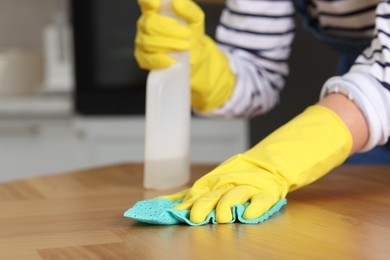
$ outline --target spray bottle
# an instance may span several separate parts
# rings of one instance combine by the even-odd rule
[[[190,73],[189,52],[170,53],[169,55],[177,60],[175,64],[165,69],[151,71],[148,76],[147,83],[146,110],[145,156],[144,165],[144,188],[151,189],[161,190],[173,188],[183,185],[189,181],[190,173],[189,151],[190,133],[190,121],[191,117],[190,108]],[[175,14],[171,6],[171,0],[161,0],[161,7],[160,14],[167,16],[172,17],[182,22]]]

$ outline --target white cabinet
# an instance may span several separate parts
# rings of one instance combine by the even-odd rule
[[[121,162],[138,162],[143,161],[144,147],[144,133],[145,123],[143,117],[123,118],[79,118],[75,126],[87,145],[90,155],[90,159],[93,165],[107,164]],[[237,153],[245,150],[248,146],[248,125],[246,121],[240,120],[217,120],[194,118],[191,123],[191,162],[205,162],[218,163]]]
[[[0,122],[0,181],[20,178],[30,176],[60,172],[76,169],[89,166],[88,157],[85,147],[79,140],[78,136],[73,130],[71,119],[53,120],[25,120],[21,119],[15,120],[2,120]]]
[[[0,181],[12,180],[30,176],[53,174],[90,167],[119,163],[134,162],[142,162],[144,149],[144,117],[66,117],[54,119],[0,119]],[[241,152],[248,148],[248,122],[240,120],[217,120],[193,118],[191,129],[191,162],[207,162],[218,163],[237,153]]]
[[[101,165],[124,162],[139,162],[143,160],[144,126],[144,121],[143,117],[110,117],[104,118],[88,117],[84,118],[80,117],[75,120],[75,127],[77,130],[78,134],[83,140],[87,148],[90,162],[93,165]]]

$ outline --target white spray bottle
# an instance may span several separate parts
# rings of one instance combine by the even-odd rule
[[[175,64],[165,69],[151,71],[148,76],[147,83],[146,110],[146,124],[145,147],[144,170],[144,187],[148,189],[164,190],[177,187],[185,184],[189,181],[190,175],[189,148],[190,138],[190,122],[191,118],[190,101],[190,73],[189,52],[181,52],[169,54],[177,60]],[[160,14],[167,16],[172,17],[182,22],[175,14],[171,5],[171,0],[161,0],[161,7]]]

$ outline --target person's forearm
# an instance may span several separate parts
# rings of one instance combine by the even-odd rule
[[[368,140],[369,136],[369,132],[367,123],[362,113],[353,101],[349,100],[345,95],[336,93],[332,93],[325,97],[325,98],[318,102],[318,105],[320,105],[330,109],[336,113],[342,120],[345,124],[349,130],[352,136],[353,141],[353,145],[351,150],[351,154],[355,153],[361,149],[365,145]]]

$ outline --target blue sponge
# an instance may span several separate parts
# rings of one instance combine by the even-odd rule
[[[209,223],[218,224],[216,220],[215,209],[210,213],[204,222],[196,223],[191,222],[189,218],[190,214],[190,210],[175,210],[171,208],[175,205],[181,203],[182,199],[176,202],[162,198],[156,198],[154,199],[146,200],[137,202],[133,207],[127,210],[124,214],[125,217],[131,218],[141,222],[152,224],[165,225],[170,225],[182,223],[185,223],[192,226],[197,226]],[[238,220],[242,223],[249,224],[256,224],[264,221],[277,212],[287,203],[287,199],[282,199],[260,217],[255,219],[247,220],[242,217],[245,210],[249,203],[246,203],[242,205],[235,205],[232,210],[233,216],[233,220],[228,223],[232,223]]]

